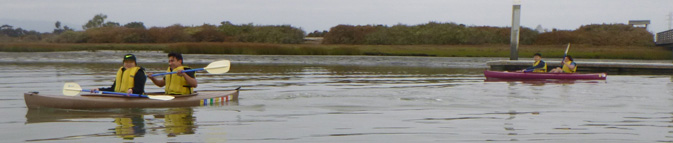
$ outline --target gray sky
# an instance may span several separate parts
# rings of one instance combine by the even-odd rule
[[[78,29],[95,15],[101,13],[108,15],[107,21],[118,22],[123,25],[129,22],[138,21],[142,22],[148,27],[158,26],[162,27],[176,24],[187,25],[200,25],[206,23],[218,25],[222,21],[229,21],[235,24],[253,23],[259,25],[272,25],[287,24],[301,28],[307,32],[318,30],[327,30],[331,27],[341,24],[361,25],[372,24],[394,25],[399,23],[410,25],[426,23],[430,21],[445,22],[452,22],[469,25],[506,26],[511,25],[512,0],[0,0],[0,24],[7,24],[25,29],[46,32],[53,30],[55,21],[61,21],[63,25]],[[575,29],[582,25],[608,23],[626,23],[630,20],[651,20],[651,24],[648,30],[655,33],[663,31],[668,29],[668,14],[673,11],[673,0],[522,0],[522,14],[521,25],[527,27],[534,28],[538,25],[550,29],[554,28],[570,30]]]

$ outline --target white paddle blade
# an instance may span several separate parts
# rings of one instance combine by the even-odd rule
[[[63,94],[67,96],[73,96],[78,95],[81,91],[82,89],[79,84],[71,82],[68,82],[64,84],[63,90]]]
[[[174,96],[164,95],[148,95],[148,98],[158,100],[171,100],[175,98]]]
[[[210,63],[209,65],[204,68],[208,73],[215,74],[220,74],[228,72],[230,69],[230,61],[228,60],[220,60],[222,61],[218,61]]]

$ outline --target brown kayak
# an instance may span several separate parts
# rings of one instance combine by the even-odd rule
[[[146,98],[130,97],[124,97],[116,95],[98,94],[84,94],[80,96],[48,95],[40,95],[42,94],[32,92],[28,93],[24,93],[24,98],[28,108],[53,108],[76,109],[116,108],[154,108],[177,107],[185,107],[211,105],[224,105],[231,101],[237,101],[239,90],[222,90],[220,91],[199,91],[195,94],[189,95],[175,96],[175,98],[171,100],[158,100]],[[150,95],[155,95],[158,93],[150,93]]]

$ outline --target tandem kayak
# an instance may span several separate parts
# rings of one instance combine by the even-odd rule
[[[490,71],[486,70],[485,72],[484,70],[484,76],[488,79],[492,78],[503,79],[558,79],[581,80],[605,80],[608,74],[604,73],[589,73],[585,74],[571,73],[572,74],[564,73],[532,73],[534,72],[526,73],[520,72],[494,71]]]
[[[83,94],[79,96],[49,95],[44,95],[34,92],[24,93],[24,98],[28,108],[52,108],[75,109],[89,109],[112,108],[155,108],[178,107],[184,107],[225,104],[231,101],[237,101],[239,90],[203,91],[198,91],[196,94],[176,96],[171,100],[157,100],[148,98],[132,97],[126,97],[117,95],[99,94]],[[158,95],[164,93],[150,93],[150,95]]]

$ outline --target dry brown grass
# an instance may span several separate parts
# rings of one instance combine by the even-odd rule
[[[499,44],[501,45],[331,45],[309,44],[273,44],[216,42],[218,43],[181,43],[159,44],[65,44],[43,43],[0,43],[0,51],[7,52],[42,52],[65,51],[84,51],[107,50],[143,50],[173,52],[179,52],[187,54],[235,54],[258,55],[374,55],[397,56],[426,56],[449,57],[509,57],[510,50],[509,45]],[[662,47],[644,46],[603,46],[581,45],[572,45],[569,54],[576,58],[613,59],[630,59],[663,60],[671,59],[671,50]],[[535,53],[542,53],[545,58],[563,57],[566,45],[522,45],[519,49],[519,57],[527,57],[531,56]]]

